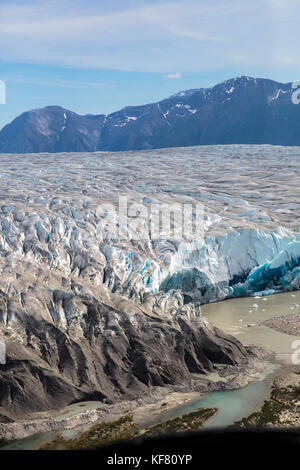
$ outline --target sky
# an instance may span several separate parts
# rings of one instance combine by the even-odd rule
[[[227,79],[243,75],[268,78],[284,82],[300,80],[300,0],[81,0],[0,0],[1,25],[0,30],[0,79],[6,83],[6,104],[0,104],[0,128],[26,110],[56,104],[81,114],[107,114],[128,105],[137,105],[157,101],[183,89],[208,87]]]

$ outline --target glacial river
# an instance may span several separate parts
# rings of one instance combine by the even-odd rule
[[[293,292],[261,297],[252,297],[232,299],[208,304],[201,307],[202,314],[213,324],[227,333],[236,337],[245,345],[254,344],[270,350],[276,353],[276,358],[282,366],[291,364],[291,356],[293,352],[292,343],[296,340],[300,340],[300,337],[280,333],[260,323],[271,318],[285,314],[300,313],[300,292]],[[193,411],[199,408],[218,408],[217,414],[204,424],[203,428],[223,428],[228,426],[257,410],[261,407],[264,401],[268,398],[274,375],[281,365],[269,364],[260,376],[243,388],[236,390],[211,393],[170,410],[155,418],[146,425],[154,425]]]
[[[262,321],[285,314],[300,313],[300,292],[293,292],[273,295],[259,298],[253,297],[233,299],[209,304],[202,306],[202,315],[208,318],[211,323],[224,331],[236,337],[244,344],[255,344],[275,352],[277,358],[283,366],[291,364],[292,344],[295,340],[300,340],[300,337],[281,333],[260,324]],[[204,428],[222,428],[230,425],[260,408],[264,400],[268,398],[273,376],[278,366],[270,364],[260,376],[244,388],[236,390],[211,393],[161,414],[148,424],[155,424],[191,412],[201,407],[206,408],[213,407],[218,408],[218,413],[205,424]],[[51,438],[53,433],[40,434],[16,441],[7,445],[2,449],[34,449]],[[56,419],[61,419],[84,410],[100,407],[101,402],[88,402],[84,404],[71,405],[57,414]],[[65,437],[72,437],[72,431],[65,431]]]

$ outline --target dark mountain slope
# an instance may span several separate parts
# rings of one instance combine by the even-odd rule
[[[56,106],[52,106],[23,113],[0,131],[0,152],[5,153],[89,151],[103,150],[112,151],[147,149],[169,147],[216,144],[261,144],[300,145],[300,107],[292,103],[292,83],[283,84],[271,80],[246,77],[240,77],[223,82],[209,89],[200,89],[183,91],[157,103],[140,106],[130,106],[106,116],[102,115],[94,116],[90,115],[80,116],[72,112]]]

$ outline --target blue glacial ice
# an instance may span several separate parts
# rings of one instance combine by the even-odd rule
[[[300,283],[300,242],[297,234],[293,234],[280,230],[276,232],[270,232],[262,230],[250,230],[246,229],[239,232],[232,232],[216,237],[207,238],[202,246],[187,249],[184,245],[180,246],[176,253],[172,255],[172,260],[167,273],[163,272],[158,290],[168,292],[179,289],[194,299],[203,303],[234,297],[257,295],[267,295],[272,293],[299,289]]]
[[[249,295],[253,294],[258,295],[258,294],[265,295],[277,292],[296,289],[299,288],[300,282],[300,242],[294,241],[286,245],[285,249],[280,251],[270,262],[267,262],[251,270],[245,281],[246,282],[241,282],[229,287],[229,295],[235,297]]]

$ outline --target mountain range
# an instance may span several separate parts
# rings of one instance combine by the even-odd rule
[[[283,84],[272,80],[242,76],[228,80],[210,88],[203,88],[181,91],[159,102],[138,106],[129,106],[108,115],[80,115],[58,106],[48,106],[23,113],[2,129],[0,133],[0,153],[76,152],[141,150],[160,148],[202,145],[231,144],[253,144],[300,145],[300,107],[292,103],[292,83]]]

